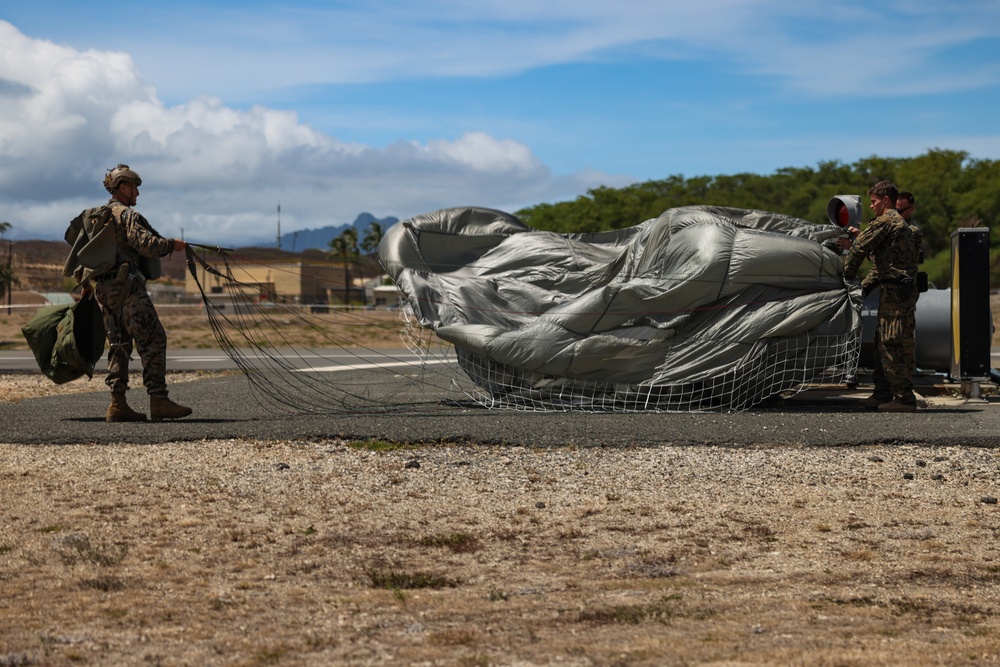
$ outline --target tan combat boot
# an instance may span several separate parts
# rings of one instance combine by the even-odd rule
[[[917,408],[916,404],[897,398],[893,400],[882,404],[877,407],[878,411],[887,412],[916,412]]]
[[[887,395],[883,395],[876,392],[861,401],[861,405],[865,407],[877,408],[883,404],[892,401],[893,397],[891,394]]]
[[[175,403],[166,396],[154,395],[150,395],[150,413],[152,421],[159,421],[165,419],[179,419],[189,415],[194,411],[189,407],[183,406]]]
[[[109,406],[106,417],[106,422],[110,423],[115,422],[129,422],[146,421],[147,418],[145,414],[135,411],[127,404],[125,394],[113,393],[110,406]]]

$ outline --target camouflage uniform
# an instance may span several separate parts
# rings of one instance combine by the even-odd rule
[[[922,261],[922,253],[923,233],[922,228],[911,220],[908,224],[910,230],[913,236],[914,252],[916,258],[916,265]],[[865,276],[861,283],[865,297],[881,285],[881,281],[877,267],[873,267]]]
[[[921,227],[911,219],[908,224],[913,234],[914,238],[915,251],[918,264],[923,261],[923,231]]]
[[[119,201],[113,199],[106,205],[111,209],[119,251],[119,265],[128,262],[128,276],[120,282],[117,270],[95,280],[95,294],[103,314],[110,347],[106,382],[114,394],[123,394],[128,390],[129,363],[134,341],[142,361],[144,387],[151,396],[166,396],[166,334],[151,300],[145,288],[146,277],[141,270],[145,258],[160,257],[170,253],[173,248],[173,240],[160,237],[143,216]]]
[[[895,209],[889,209],[870,223],[857,237],[845,260],[844,277],[850,279],[855,278],[862,263],[866,258],[871,258],[875,265],[861,284],[866,292],[880,285],[882,289],[879,304],[876,337],[876,362],[874,372],[875,395],[886,397],[886,402],[895,399],[907,404],[915,404],[912,379],[915,372],[915,306],[918,295],[916,280],[918,251],[912,229]]]

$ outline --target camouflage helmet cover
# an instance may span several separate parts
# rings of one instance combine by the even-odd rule
[[[119,163],[115,168],[107,170],[103,183],[105,188],[109,193],[113,193],[119,184],[123,181],[133,182],[139,187],[142,183],[141,177],[126,164]]]

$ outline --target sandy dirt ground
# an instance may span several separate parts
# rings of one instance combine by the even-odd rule
[[[286,339],[304,347],[343,346],[362,345],[373,347],[400,347],[401,320],[399,311],[354,309],[344,311],[312,312],[307,307],[286,315],[279,311],[255,318],[240,318],[240,324],[248,331],[276,343]],[[193,305],[159,306],[160,318],[168,335],[168,349],[217,349],[219,344],[214,337],[208,318],[201,306]],[[35,312],[36,307],[12,309],[9,315],[6,309],[0,308],[0,350],[27,350],[28,346],[20,330]],[[236,340],[243,347],[247,347],[247,340]],[[253,323],[261,323],[256,331]]]
[[[145,446],[32,448],[1,446],[3,507],[0,535],[0,664],[204,665],[329,664],[525,665],[790,664],[869,665],[996,664],[1000,659],[999,514],[991,499],[1000,462],[996,451],[951,449],[673,448],[614,450],[436,447],[379,451],[379,443],[240,441]]]
[[[0,667],[31,665],[837,665],[1000,665],[1000,450],[970,447],[884,446],[834,447],[757,445],[752,447],[509,447],[432,443],[406,447],[384,441],[259,441],[250,434],[238,440],[129,445],[0,446]],[[0,403],[54,392],[49,382],[24,374],[0,377]],[[103,390],[92,382],[64,386],[58,391]]]
[[[543,448],[437,444],[405,447],[384,441],[262,441],[247,439],[137,445],[0,446],[0,665],[968,665],[1000,664],[1000,451],[986,448],[901,446],[825,447],[792,446],[716,447]],[[7,388],[27,376],[2,377]]]

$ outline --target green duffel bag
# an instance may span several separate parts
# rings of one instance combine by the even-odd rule
[[[36,313],[21,329],[41,371],[57,384],[62,384],[86,375],[92,379],[95,365],[103,356],[106,337],[102,315],[99,306],[91,294],[75,303],[70,304],[43,306]]]

